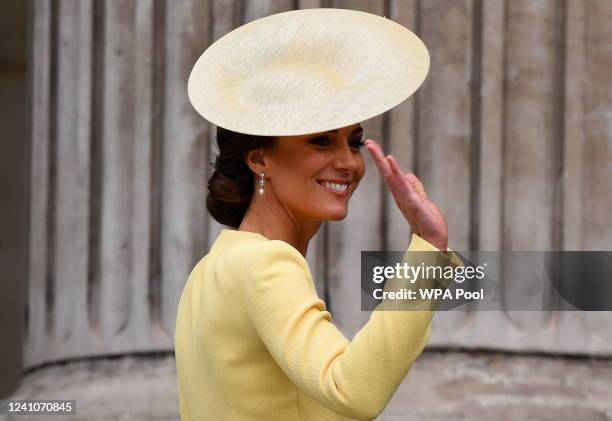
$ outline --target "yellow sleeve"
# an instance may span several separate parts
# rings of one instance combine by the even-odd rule
[[[374,419],[384,409],[415,360],[421,353],[429,338],[433,311],[373,311],[369,320],[350,342],[331,322],[331,316],[324,303],[318,296],[306,261],[298,251],[286,243],[278,240],[271,240],[260,245],[250,259],[250,275],[244,290],[246,308],[253,325],[278,365],[301,391],[330,409],[345,416],[360,419]],[[446,255],[414,233],[408,251],[437,251],[450,264]],[[360,288],[360,281],[356,279],[355,288]]]

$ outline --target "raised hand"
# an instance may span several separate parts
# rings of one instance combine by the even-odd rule
[[[426,194],[421,181],[412,173],[402,173],[394,157],[390,155],[385,156],[380,146],[373,140],[367,139],[365,143],[366,147],[371,154],[376,165],[400,210],[410,224],[412,231],[442,251],[447,251],[448,235],[448,230],[446,222],[439,209]]]

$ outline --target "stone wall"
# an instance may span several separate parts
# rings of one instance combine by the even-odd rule
[[[606,0],[499,0],[289,1],[35,0],[31,1],[29,67],[30,193],[27,315],[24,344],[26,368],[69,359],[157,351],[171,352],[176,308],[184,281],[195,262],[205,254],[222,227],[208,216],[203,205],[206,180],[215,151],[211,143],[213,128],[194,112],[185,95],[188,73],[200,53],[212,42],[240,24],[278,11],[320,6],[358,9],[386,16],[414,30],[427,44],[432,58],[430,74],[416,95],[387,113],[364,122],[367,136],[379,141],[399,159],[405,171],[415,171],[448,220],[451,248],[458,250],[609,250],[612,245],[612,187],[611,180],[612,94],[612,3]],[[359,310],[359,259],[361,250],[405,249],[411,232],[375,171],[369,171],[352,200],[347,219],[322,226],[307,256],[321,296],[325,298],[338,326],[350,338],[369,318]],[[468,311],[436,314],[431,349],[481,349],[609,356],[612,351],[612,333],[609,313],[522,314]]]

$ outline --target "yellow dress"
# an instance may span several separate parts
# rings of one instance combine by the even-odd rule
[[[317,294],[306,260],[296,249],[284,241],[268,239],[257,233],[223,229],[208,254],[198,262],[187,280],[179,302],[175,334],[175,349],[181,421],[239,421],[372,420],[383,410],[429,339],[433,311],[373,311],[369,320],[350,342],[334,325],[324,303]],[[424,239],[413,234],[408,251],[437,251],[439,255],[447,257]]]

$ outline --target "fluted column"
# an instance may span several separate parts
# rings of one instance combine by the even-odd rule
[[[172,351],[176,309],[184,282],[196,262],[205,255],[221,228],[204,210],[205,184],[215,152],[210,139],[214,128],[194,112],[186,96],[188,74],[200,53],[211,43],[241,23],[297,7],[346,7],[384,15],[415,30],[429,47],[432,60],[430,74],[417,94],[385,115],[365,121],[366,136],[379,140],[404,168],[419,175],[449,221],[450,245],[453,249],[510,250],[533,249],[604,250],[612,248],[610,163],[612,59],[609,47],[612,5],[608,0],[546,0],[376,1],[270,0],[249,2],[212,0],[33,0],[31,20],[30,93],[31,154],[29,279],[26,317],[26,367],[69,358],[151,351]],[[350,338],[369,317],[360,311],[359,262],[360,250],[404,249],[411,232],[364,150],[369,171],[352,199],[346,220],[324,224],[307,255],[320,295],[325,298],[337,324]],[[515,314],[480,312],[472,310],[436,315],[430,346],[602,354],[612,353],[609,313]]]
[[[209,125],[192,110],[186,97],[186,83],[190,68],[209,42],[209,6],[207,2],[69,0],[49,1],[35,1],[32,28],[34,42],[32,58],[32,123],[31,247],[26,354],[27,367],[48,361],[84,356],[173,349],[173,331],[178,300],[187,274],[207,250],[207,218],[202,199],[209,149]]]

